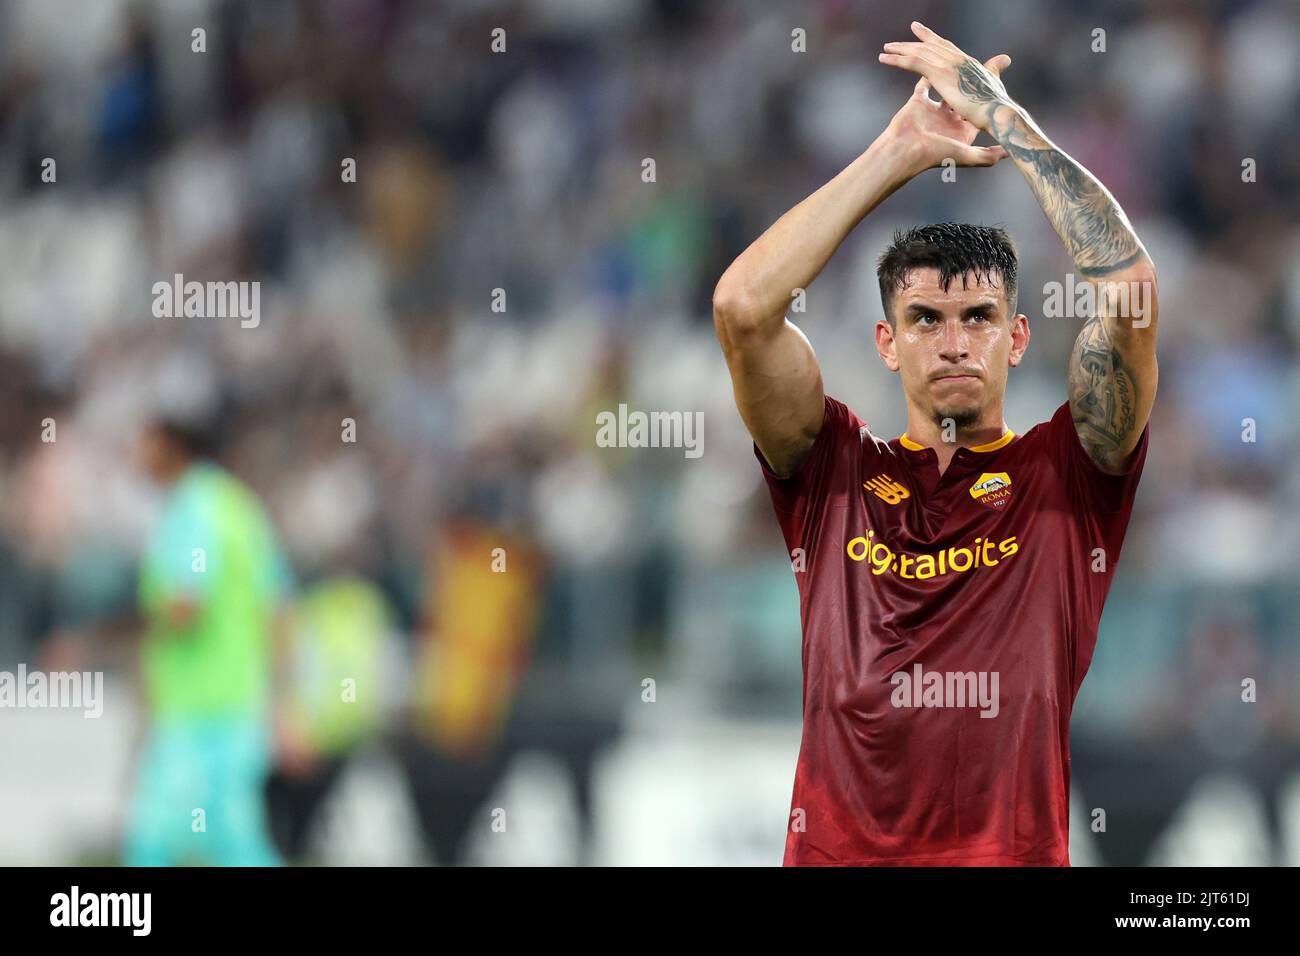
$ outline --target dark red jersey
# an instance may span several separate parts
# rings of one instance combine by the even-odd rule
[[[845,404],[827,396],[824,424],[807,458],[791,478],[777,479],[756,449],[792,560],[801,597],[804,723],[785,856],[785,865],[1068,865],[1069,723],[1072,706],[1093,654],[1103,605],[1118,561],[1149,439],[1145,429],[1124,475],[1110,476],[1091,463],[1077,437],[1067,402],[1029,432],[957,452],[942,476],[934,453],[905,437],[878,439]]]

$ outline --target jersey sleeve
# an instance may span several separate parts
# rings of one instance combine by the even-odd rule
[[[1137,445],[1126,462],[1125,470],[1119,474],[1110,474],[1099,468],[1088,455],[1079,439],[1068,400],[1057,409],[1048,425],[1048,438],[1058,467],[1066,482],[1069,495],[1079,510],[1101,515],[1115,515],[1128,512],[1132,506],[1145,461],[1149,440],[1149,422],[1144,428]]]
[[[843,403],[827,395],[822,426],[807,456],[790,476],[783,478],[775,474],[757,446],[753,446],[788,546],[792,548],[805,545],[808,541],[809,530],[817,521],[838,487],[851,488],[861,456],[865,423]]]
[[[224,557],[224,548],[219,525],[211,509],[193,495],[187,495],[165,516],[151,550],[148,573],[152,602],[159,605],[175,599],[201,600],[210,592]]]

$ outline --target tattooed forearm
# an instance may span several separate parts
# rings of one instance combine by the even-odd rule
[[[1066,249],[1093,302],[1072,353],[1068,379],[1069,401],[1076,432],[1087,455],[1102,471],[1121,473],[1139,442],[1150,415],[1158,380],[1155,346],[1158,297],[1154,267],[1118,203],[1092,174],[1049,140],[1026,111],[1010,97],[999,76],[1010,60],[1002,54],[983,65],[915,23],[913,29],[927,52],[924,56],[908,56],[918,44],[887,44],[881,60],[921,74],[949,100],[949,107],[974,127],[991,135],[1018,167]]]
[[[1014,159],[1081,274],[1094,283],[1096,308],[1077,338],[1069,366],[1068,385],[1073,421],[1083,449],[1098,467],[1113,474],[1122,470],[1149,416],[1156,383],[1154,335],[1142,331],[1153,326],[1155,310],[1154,283],[1145,251],[1117,202],[1089,172],[1045,138],[1023,110],[1009,100],[999,99],[987,104],[988,131]]]
[[[1086,323],[1075,344],[1069,367],[1069,394],[1073,420],[1081,442],[1089,457],[1101,467],[1114,471],[1122,468],[1132,437],[1137,429],[1137,391],[1134,378],[1103,317],[1095,316]]]
[[[994,100],[988,107],[989,131],[1019,165],[1050,223],[1057,232],[1082,275],[1090,277],[1103,277],[1135,264],[1146,255],[1119,206],[1101,184],[1069,156],[1055,147],[1038,132],[1020,110],[1001,100]]]

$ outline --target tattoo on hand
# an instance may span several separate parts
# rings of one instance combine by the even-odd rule
[[[957,66],[958,83],[960,92],[973,102],[990,103],[999,101],[1000,97],[989,82],[981,66],[973,59],[969,58]]]

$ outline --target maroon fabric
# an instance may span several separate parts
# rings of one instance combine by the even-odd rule
[[[1045,423],[993,450],[959,449],[941,477],[934,452],[879,439],[844,404],[827,396],[824,424],[808,456],[793,476],[780,480],[755,448],[796,571],[803,629],[803,735],[795,779],[785,865],[1068,865],[1069,721],[1073,702],[1092,658],[1103,604],[1113,577],[1149,443],[1146,429],[1124,475],[1110,476],[1094,466],[1077,439],[1067,402]],[[984,480],[981,497],[970,491]]]

